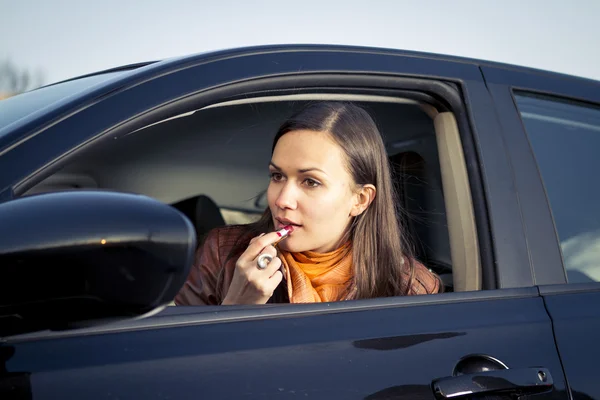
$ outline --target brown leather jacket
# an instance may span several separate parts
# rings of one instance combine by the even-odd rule
[[[225,227],[215,229],[209,233],[203,244],[196,253],[196,260],[184,285],[175,298],[175,305],[219,305],[223,301],[233,277],[236,262],[238,257],[228,257],[242,231],[240,227]],[[421,264],[414,261],[415,270],[413,283],[407,294],[411,295],[428,294],[438,293],[441,289],[440,279]],[[406,273],[406,282],[409,278],[408,273]],[[347,299],[351,299],[351,294]]]

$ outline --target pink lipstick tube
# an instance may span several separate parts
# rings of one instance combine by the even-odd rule
[[[289,235],[293,231],[293,227],[290,225],[289,225],[277,231],[276,232],[279,237],[279,238],[274,244],[273,242],[273,246],[275,246]]]

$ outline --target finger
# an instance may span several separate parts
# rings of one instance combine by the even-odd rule
[[[249,243],[250,244],[254,243],[257,240],[264,235],[265,235],[265,233],[261,233],[261,234],[257,236],[252,238]]]
[[[264,296],[270,297],[277,286],[283,278],[283,276],[279,270],[281,266],[281,260],[276,256],[267,266],[263,271],[257,268],[249,272],[249,282]]]
[[[283,275],[283,279],[287,280],[287,271],[285,265],[284,266],[282,262],[282,265],[280,269],[279,270],[282,274]]]
[[[277,250],[272,246],[267,246],[255,259],[243,264],[251,268],[258,267],[257,270],[261,273],[256,275],[256,277],[272,276],[272,266],[276,259],[277,260],[280,261],[277,263],[281,264],[281,260],[277,259]],[[265,259],[266,265],[264,269],[257,264],[262,255],[269,255],[271,258],[271,260]],[[265,273],[264,271],[270,271]]]
[[[278,257],[274,257],[273,259],[267,266],[263,273],[270,278],[279,270],[282,264],[282,260]]]
[[[245,254],[248,258],[253,259],[257,257],[267,246],[271,245],[276,242],[281,238],[277,232],[271,232],[266,234],[261,237],[257,238],[257,240],[249,244],[248,248],[246,249]]]
[[[259,249],[258,252],[259,254],[255,254],[256,252],[256,244],[257,240],[258,240],[266,234],[264,233],[253,238],[249,241],[249,245],[239,258],[238,260],[244,262],[242,263],[246,263],[253,260],[256,261],[257,256],[263,251],[264,246]]]
[[[274,258],[276,257],[278,253],[274,246],[270,245],[268,245],[258,254],[255,260],[256,261],[257,261],[259,256],[263,254],[267,254],[273,257]]]
[[[282,282],[283,276],[281,272],[282,271],[277,270],[270,279],[269,279],[264,283],[266,291],[267,291],[272,294],[280,283]]]

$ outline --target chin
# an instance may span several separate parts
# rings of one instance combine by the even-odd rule
[[[303,246],[299,243],[294,243],[294,241],[290,238],[285,241],[279,244],[278,246],[281,250],[294,253],[303,252],[309,250],[304,246]]]

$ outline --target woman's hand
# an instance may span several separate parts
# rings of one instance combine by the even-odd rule
[[[223,305],[242,304],[265,304],[269,299],[283,278],[282,272],[280,271],[281,261],[277,256],[277,251],[273,245],[275,242],[279,241],[280,237],[276,231],[253,238],[250,242],[248,247],[240,257],[236,263],[234,274],[228,291],[222,303]],[[264,270],[258,267],[258,257],[262,254],[270,254],[273,258]]]

